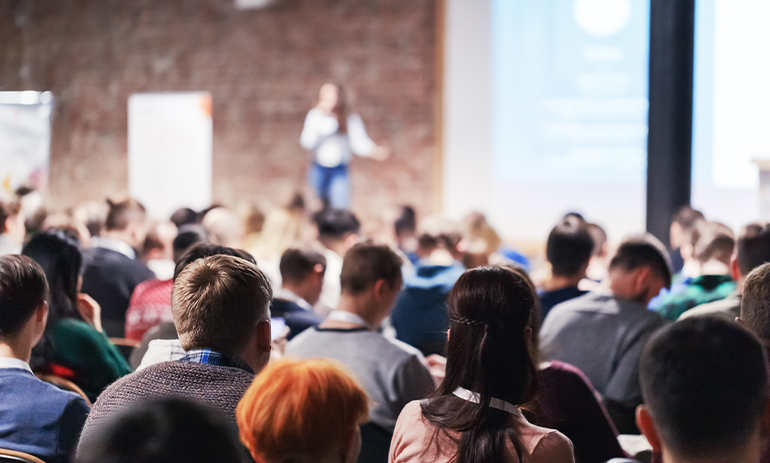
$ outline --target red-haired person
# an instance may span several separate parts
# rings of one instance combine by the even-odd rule
[[[361,386],[335,361],[322,359],[302,360],[283,359],[267,366],[255,379],[239,403],[236,413],[241,440],[257,463],[297,462],[354,463],[357,459],[361,449],[360,425],[368,420],[368,398]]]

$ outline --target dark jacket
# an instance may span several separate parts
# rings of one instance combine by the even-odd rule
[[[97,247],[83,250],[84,266],[82,292],[88,294],[96,300],[101,307],[102,326],[109,337],[124,337],[125,315],[128,308],[131,296],[136,286],[140,283],[155,277],[154,273],[142,263],[110,249]]]
[[[298,334],[308,328],[319,325],[323,321],[323,317],[317,314],[310,312],[293,302],[277,298],[272,300],[271,311],[271,316],[284,318],[290,330],[287,340],[290,340]]]

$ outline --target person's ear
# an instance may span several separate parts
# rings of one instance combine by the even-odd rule
[[[533,331],[531,327],[527,327],[524,332],[524,336],[527,344],[531,344],[532,341]]]
[[[35,312],[35,316],[37,321],[43,323],[41,324],[46,324],[48,316],[49,311],[49,307],[47,301],[43,301],[40,305]]]
[[[731,275],[733,279],[733,280],[737,281],[741,278],[741,273],[739,267],[736,254],[734,253],[731,258],[730,266],[731,270]]]
[[[641,432],[647,439],[654,451],[660,453],[662,450],[661,443],[657,431],[654,426],[652,419],[646,406],[642,405],[639,405],[636,410],[636,423]]]
[[[270,352],[272,347],[271,340],[271,326],[269,320],[260,320],[256,326],[257,334],[256,340],[258,349],[263,352]]]
[[[447,342],[449,341],[450,333],[451,333],[451,329],[448,329],[447,332]]]
[[[350,249],[351,248],[360,241],[360,236],[356,233],[351,233],[346,236],[346,237],[344,241],[344,246],[346,250]]]
[[[343,439],[342,444],[340,449],[341,457],[340,461],[344,463],[353,463],[357,461],[361,450],[361,444],[360,429],[358,425],[355,425],[346,435]]]
[[[636,269],[634,275],[633,274],[634,293],[639,293],[646,289],[650,280],[652,276],[652,270],[650,267],[644,266]]]
[[[380,279],[374,283],[373,288],[374,295],[377,300],[381,299],[385,294],[389,286],[386,280]]]
[[[325,267],[321,264],[315,264],[313,268],[313,273],[317,275],[322,279],[324,278],[325,274]]]

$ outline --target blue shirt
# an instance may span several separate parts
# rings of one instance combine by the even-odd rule
[[[404,288],[400,294],[391,316],[391,320],[398,339],[419,349],[425,355],[436,354],[443,354],[447,338],[446,334],[449,327],[449,319],[446,307],[446,299],[450,290],[465,269],[458,261],[448,266],[430,265],[420,262],[408,273],[404,277]]]
[[[84,400],[77,394],[62,390],[37,378],[29,371],[19,368],[0,368],[0,447],[34,455],[49,463],[69,462],[77,443],[90,409]]]
[[[189,362],[213,365],[237,368],[241,369],[249,373],[254,374],[254,372],[245,361],[236,356],[222,353],[208,349],[191,349],[178,361],[183,362]]]

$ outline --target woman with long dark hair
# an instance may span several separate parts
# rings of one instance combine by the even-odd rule
[[[536,316],[537,299],[534,289],[526,278],[511,270],[497,267],[481,267],[464,272],[448,295],[447,304],[451,322],[447,351],[446,375],[438,390],[427,400],[409,403],[398,418],[390,452],[390,462],[413,462],[420,461],[466,463],[508,462],[547,463],[574,463],[571,441],[557,431],[532,425],[524,417],[518,407],[534,398],[537,390],[536,367],[532,356],[531,319]]]
[[[79,386],[93,401],[104,388],[120,377],[131,372],[130,367],[120,353],[99,329],[98,305],[91,299],[79,293],[81,279],[82,257],[78,241],[73,237],[60,230],[50,230],[34,236],[24,247],[21,253],[36,261],[44,270],[49,286],[49,314],[43,338],[33,350],[32,367],[36,372],[54,374],[70,380]],[[86,321],[83,312],[87,312],[90,323]]]
[[[378,160],[385,160],[390,154],[390,149],[384,146],[375,144],[368,136],[361,117],[357,114],[350,112],[344,90],[340,84],[325,83],[321,88],[317,105],[308,112],[300,138],[300,144],[311,153],[313,164],[309,173],[310,181],[318,196],[325,206],[342,209],[350,208],[350,191],[347,168],[353,154]]]

